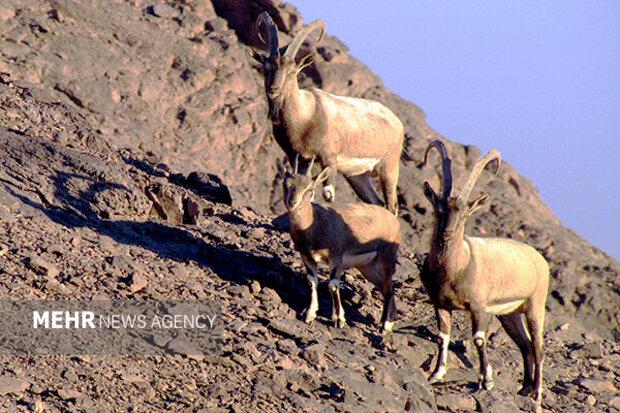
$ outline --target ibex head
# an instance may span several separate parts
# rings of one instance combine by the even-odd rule
[[[314,198],[314,190],[325,181],[329,175],[331,171],[329,167],[324,168],[319,175],[313,179],[311,175],[312,167],[314,162],[313,158],[306,174],[302,174],[298,173],[298,155],[294,163],[294,171],[291,173],[281,162],[277,162],[278,174],[283,180],[284,198],[285,205],[289,211],[293,211],[297,209],[306,202],[311,202]]]
[[[452,179],[451,160],[443,143],[438,140],[430,142],[426,150],[423,165],[426,164],[429,152],[434,148],[439,152],[442,160],[442,190],[440,196],[436,193],[428,182],[424,182],[424,193],[433,206],[437,219],[440,232],[449,237],[453,235],[461,225],[463,225],[469,216],[482,207],[486,205],[491,195],[487,193],[482,194],[470,202],[469,197],[477,180],[485,167],[494,160],[498,161],[496,173],[498,172],[501,164],[501,155],[498,151],[493,149],[482,158],[476,162],[468,178],[466,183],[458,196],[451,196],[452,186]]]
[[[304,56],[299,63],[294,62],[296,55],[307,36],[315,30],[320,30],[319,42],[322,37],[324,32],[324,22],[317,20],[304,27],[294,38],[286,50],[283,56],[280,55],[279,43],[277,33],[277,28],[274,22],[267,12],[262,12],[258,17],[256,23],[256,30],[261,41],[269,45],[270,52],[268,56],[255,55],[255,57],[262,65],[265,73],[267,94],[270,101],[270,116],[274,118],[279,115],[282,105],[282,95],[287,82],[293,81],[297,82],[297,74],[304,68],[313,63],[314,59],[313,53]],[[267,42],[262,36],[260,30],[263,24],[267,27]]]

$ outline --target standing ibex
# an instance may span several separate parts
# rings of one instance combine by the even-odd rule
[[[363,201],[378,205],[382,204],[372,184],[372,177],[378,175],[387,207],[395,216],[398,210],[397,185],[399,174],[399,164],[404,138],[403,124],[388,108],[378,102],[365,99],[333,95],[316,88],[300,90],[297,75],[302,69],[313,62],[314,54],[306,55],[298,65],[295,61],[295,57],[306,37],[315,30],[320,30],[322,38],[324,23],[318,20],[303,28],[294,38],[281,57],[278,43],[277,28],[269,15],[265,11],[259,15],[256,25],[258,31],[263,23],[267,26],[270,53],[268,57],[254,55],[263,65],[266,76],[266,85],[270,106],[270,116],[274,124],[274,133],[282,135],[278,141],[291,161],[296,153],[307,159],[316,156],[322,167],[329,167],[330,172],[323,187],[323,193],[326,200],[333,201],[335,197],[334,180],[337,171],[343,173],[355,192]]]
[[[451,310],[463,310],[470,311],[474,341],[480,358],[480,376],[479,387],[489,389],[493,387],[492,369],[487,358],[486,345],[486,333],[493,315],[497,316],[507,333],[518,346],[522,354],[524,365],[523,386],[518,394],[534,396],[537,401],[541,400],[542,388],[543,332],[546,300],[549,282],[549,267],[546,261],[534,248],[515,240],[498,238],[477,238],[464,235],[465,224],[468,217],[487,203],[490,194],[484,194],[469,202],[469,197],[479,176],[487,164],[494,160],[498,160],[498,170],[501,159],[499,152],[492,150],[475,164],[460,194],[456,197],[451,197],[452,183],[451,161],[442,142],[435,140],[427,147],[424,160],[425,165],[430,150],[434,148],[441,154],[443,182],[441,195],[437,195],[428,182],[424,183],[424,193],[433,206],[436,217],[430,252],[421,271],[421,278],[435,307],[439,333],[439,353],[437,363],[430,380],[434,382],[441,381],[446,373],[447,354],[451,327]]]
[[[396,312],[392,279],[396,269],[397,255],[401,239],[400,223],[397,218],[384,208],[364,203],[343,203],[330,207],[311,202],[316,188],[331,174],[329,167],[324,169],[314,181],[310,175],[314,157],[306,175],[297,173],[298,161],[294,162],[295,170],[293,174],[289,173],[282,164],[278,162],[278,171],[284,181],[285,201],[289,216],[291,237],[308,271],[308,280],[311,290],[311,300],[306,312],[305,321],[310,324],[315,318],[318,307],[318,297],[317,293],[318,277],[317,263],[323,262],[329,265],[331,273],[329,288],[333,302],[332,319],[337,327],[343,327],[346,323],[345,316],[339,294],[340,280],[344,269],[355,267],[380,290],[384,298],[383,309],[381,321],[383,333],[391,331],[396,318]]]

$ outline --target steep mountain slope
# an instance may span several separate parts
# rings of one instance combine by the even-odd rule
[[[498,376],[496,390],[469,395],[478,360],[468,343],[468,321],[459,316],[449,383],[433,389],[424,381],[435,352],[433,314],[418,280],[417,264],[427,249],[432,222],[431,211],[420,189],[424,179],[437,184],[437,169],[417,167],[427,142],[439,136],[425,123],[423,111],[384,88],[377,77],[347,53],[346,46],[329,35],[318,44],[316,63],[302,74],[305,86],[315,84],[330,92],[376,99],[391,107],[404,123],[407,137],[400,182],[401,215],[407,236],[398,274],[401,329],[381,343],[372,324],[379,316],[379,298],[350,271],[345,299],[353,326],[339,332],[323,321],[307,327],[297,318],[307,298],[300,260],[292,250],[289,238],[270,223],[282,211],[280,186],[275,177],[275,160],[284,156],[272,137],[262,79],[246,49],[259,46],[253,23],[260,11],[269,10],[280,28],[283,42],[303,24],[292,5],[271,0],[154,2],[128,1],[10,1],[0,4],[0,210],[3,251],[0,287],[3,299],[123,297],[150,298],[214,298],[223,302],[227,325],[222,354],[194,360],[188,356],[154,357],[4,357],[0,389],[3,409],[33,409],[34,403],[45,403],[46,411],[95,409],[176,410],[220,408],[233,411],[307,410],[414,411],[449,409],[491,411],[529,409],[528,401],[514,395],[520,372],[518,352],[502,331],[493,336],[491,354]],[[540,199],[533,185],[505,163],[498,175],[482,174],[479,187],[493,195],[492,207],[471,220],[470,234],[511,236],[537,247],[551,263],[553,275],[547,324],[546,406],[560,412],[620,408],[614,389],[620,387],[620,291],[618,263],[564,227]],[[153,219],[146,187],[162,186],[199,201],[205,214],[195,226]],[[192,171],[214,173],[230,188],[233,206],[206,200],[208,193],[197,191],[186,175]],[[457,178],[480,156],[478,149],[447,141]],[[29,264],[36,255],[58,270],[40,276]],[[343,180],[339,180],[339,197],[354,199]],[[328,292],[321,290],[323,316],[329,316]],[[195,179],[209,181],[203,173]]]

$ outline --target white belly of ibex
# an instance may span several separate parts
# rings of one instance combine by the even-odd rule
[[[338,169],[339,171],[346,175],[360,175],[374,170],[375,166],[381,161],[377,158],[353,158],[347,157],[343,155],[337,155]]]

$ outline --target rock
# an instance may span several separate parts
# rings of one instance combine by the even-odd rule
[[[163,18],[173,18],[178,16],[178,10],[166,4],[157,4],[159,5],[154,5],[148,8],[149,11],[152,15]]]
[[[194,225],[198,223],[199,218],[201,217],[202,209],[199,203],[191,197],[187,197],[183,199],[183,207],[184,211],[183,222],[186,224],[190,224]]]
[[[277,342],[277,349],[286,354],[295,355],[296,355],[301,351],[297,345],[294,340],[288,339],[282,339]]]
[[[563,331],[567,331],[570,327],[570,323],[563,323],[563,324],[559,326],[559,330]]]
[[[595,405],[597,401],[595,397],[593,395],[589,395],[586,397],[586,401],[589,406],[593,406]]]
[[[281,297],[280,296],[277,291],[276,291],[272,288],[262,288],[261,291],[261,295],[271,303],[275,305],[279,305],[282,301]]]
[[[327,369],[327,365],[324,353],[325,349],[325,345],[318,343],[307,346],[303,349],[301,353],[301,357],[303,358],[316,368],[322,370]]]
[[[602,342],[589,342],[577,349],[570,351],[569,357],[573,359],[585,358],[598,359],[605,357],[605,351]]]
[[[296,320],[278,319],[273,319],[269,323],[266,327],[276,333],[284,336],[290,338],[301,340],[307,339],[308,335],[304,327],[305,327],[301,322]]]
[[[136,273],[133,273],[130,280],[129,289],[132,293],[136,293],[140,291],[146,287],[148,282],[145,276],[138,272],[134,272]]]
[[[16,13],[14,8],[10,6],[7,4],[2,4],[4,5],[0,5],[0,20],[5,21],[10,19],[14,17]]]
[[[259,293],[261,291],[261,287],[259,282],[255,280],[253,280],[250,284],[249,288],[252,293],[255,294]]]
[[[32,403],[33,413],[42,413],[48,411],[46,403],[40,399],[37,399]]]
[[[492,391],[481,391],[474,393],[473,397],[477,403],[479,411],[483,413],[510,413],[519,411],[519,407],[514,402],[512,398],[506,397],[493,389]],[[533,407],[535,403],[532,399],[528,398],[518,399],[519,401],[524,402],[527,406],[525,411],[536,411]]]
[[[289,357],[283,357],[278,363],[277,365],[283,369],[287,370],[292,369],[296,367],[296,363]]]
[[[281,232],[289,232],[290,228],[290,223],[288,213],[284,213],[272,220],[271,224],[272,224],[275,229]]]
[[[582,378],[577,380],[578,385],[594,394],[609,392],[617,392],[618,390],[611,381],[606,380],[590,379],[586,379]]]
[[[76,399],[82,395],[80,392],[74,389],[68,388],[62,388],[56,391],[59,397],[63,400],[67,401]]]
[[[441,395],[436,398],[437,408],[451,412],[471,412],[476,411],[477,406],[477,402],[473,397],[465,395],[449,394],[444,394],[446,395]]]
[[[185,195],[183,191],[177,188],[167,184],[161,184],[157,183],[149,186],[145,188],[145,193],[152,202],[152,208],[149,214],[152,217],[158,217],[174,224],[179,224],[183,223],[184,214],[183,199]]]
[[[65,253],[65,249],[63,245],[55,243],[51,245],[46,248],[46,252],[49,254],[52,254],[57,256],[60,257]]]
[[[193,190],[196,194],[214,203],[220,203],[228,205],[232,205],[232,198],[228,187],[222,183],[221,179],[217,175],[194,171],[188,175],[185,181],[185,186],[189,189]]]
[[[32,257],[27,260],[27,264],[30,269],[41,275],[45,275],[49,278],[55,278],[61,273],[55,265],[50,263],[39,257]]]
[[[31,385],[27,380],[20,378],[7,375],[2,375],[0,378],[0,396],[5,396],[11,394],[17,395],[25,390]]]
[[[169,341],[166,346],[166,349],[173,354],[180,354],[185,356],[190,359],[198,361],[202,361],[205,357],[204,353],[199,349],[188,341],[185,337],[178,337],[174,339]]]

